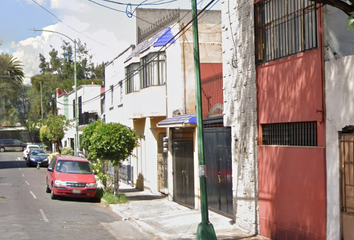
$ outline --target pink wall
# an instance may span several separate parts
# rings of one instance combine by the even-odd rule
[[[207,117],[209,112],[214,105],[219,104],[223,105],[223,93],[222,86],[223,88],[222,69],[222,63],[200,63],[201,85],[202,91],[201,95],[202,99],[202,104],[203,118]],[[216,113],[222,115],[222,110],[218,110]]]
[[[260,234],[273,239],[302,239],[326,239],[326,183],[325,160],[325,125],[322,114],[323,104],[323,96],[322,53],[320,49],[310,51],[258,66],[257,70],[258,130],[259,135],[258,156],[259,184],[259,200]],[[318,147],[302,147],[266,146],[262,145],[262,135],[261,124],[270,123],[317,121]]]
[[[308,239],[326,239],[326,202],[325,179],[325,148],[319,148],[275,147],[270,146],[258,146],[259,164],[259,196],[260,234],[268,237],[272,239],[297,239],[301,240]]]
[[[322,110],[322,90],[323,92],[321,77],[322,76],[321,69],[321,53],[318,49],[303,53],[276,61],[264,64],[257,67],[258,98],[259,104],[259,123],[267,123],[307,121],[316,121],[321,122],[323,115],[316,110]]]

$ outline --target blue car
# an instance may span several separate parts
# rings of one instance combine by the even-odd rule
[[[41,149],[31,149],[28,154],[27,159],[26,157],[26,162],[27,166],[37,166],[38,164],[41,166],[47,167],[49,162],[49,160],[45,151]]]

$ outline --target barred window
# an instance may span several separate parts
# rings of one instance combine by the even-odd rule
[[[317,146],[317,126],[316,122],[297,122],[295,123],[287,123],[265,124],[262,125],[262,145],[280,145],[303,146]]]
[[[163,52],[161,53],[152,53],[145,57],[141,59],[140,68],[141,66],[140,74],[141,88],[145,88],[150,86],[163,85],[165,82],[166,70],[165,53]]]
[[[131,64],[125,68],[126,82],[126,94],[128,94],[132,92],[140,90],[139,89],[139,84],[138,86],[139,80],[139,75],[138,73],[139,63],[134,63],[132,64]]]
[[[256,59],[258,64],[259,64],[281,58],[301,52],[313,49],[318,47],[317,9],[315,1],[305,0],[265,0],[257,3],[255,8],[256,40]]]
[[[113,106],[114,102],[114,86],[112,85],[110,86],[111,98],[111,106]]]

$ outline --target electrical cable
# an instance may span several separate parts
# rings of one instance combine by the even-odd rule
[[[179,35],[187,29],[185,28],[190,28],[191,26],[191,24],[194,20],[194,18],[193,18],[177,33],[173,36],[170,40],[177,37],[177,39],[181,36]],[[171,45],[167,46],[163,46],[157,51],[153,53],[155,55],[153,56],[152,56],[146,64],[146,65],[150,63],[160,54],[162,49],[164,49],[164,51],[170,47]],[[211,0],[202,10],[199,11],[195,17],[196,18],[198,18],[203,12],[203,16],[204,15],[207,8],[213,3],[212,7],[216,5],[215,4],[219,1],[217,1],[214,3],[215,0]],[[84,104],[85,104],[97,99],[98,98],[100,98],[102,94],[100,94],[100,95],[87,100],[81,103]],[[121,80],[119,80],[117,84],[113,85],[113,89],[118,88],[116,87],[121,85],[119,84],[124,81],[125,82],[128,80],[125,78]],[[139,66],[139,68],[135,69],[132,76],[138,74],[141,69],[145,67],[143,66]],[[111,91],[111,89],[107,90],[106,89],[104,93],[106,93],[109,91]],[[188,13],[183,17],[184,18]]]
[[[38,3],[34,0],[31,1],[33,2],[43,9],[47,12],[53,16],[60,22],[71,29],[77,33],[78,33],[95,42],[103,46],[108,47],[110,47],[106,45],[93,39],[82,33],[78,31],[69,25],[65,23],[54,14]]]

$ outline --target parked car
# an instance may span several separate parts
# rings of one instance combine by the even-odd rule
[[[47,155],[45,151],[41,149],[31,149],[28,154],[26,161],[27,166],[31,167],[32,166],[37,166],[38,164],[41,166],[47,167],[49,163],[49,160]]]
[[[27,144],[20,141],[16,139],[0,139],[0,152],[11,151],[22,151],[26,148]]]
[[[26,161],[30,150],[33,149],[39,149],[41,148],[37,145],[33,145],[29,144],[29,146],[28,144],[23,152],[23,157]]]
[[[94,175],[88,160],[80,157],[56,155],[51,161],[48,167],[46,177],[46,192],[51,194],[51,198],[54,199],[60,196],[80,198],[90,198],[95,200],[97,186]]]

